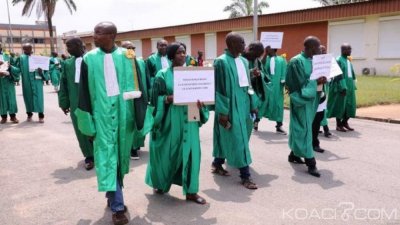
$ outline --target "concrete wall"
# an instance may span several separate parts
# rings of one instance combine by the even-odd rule
[[[379,50],[380,20],[386,17],[381,17],[378,15],[372,15],[360,19],[362,22],[364,27],[362,37],[359,41],[363,42],[360,46],[364,49],[361,49],[362,55],[360,56],[354,57],[353,63],[356,74],[361,74],[363,68],[372,68],[371,71],[375,70],[377,75],[400,75],[398,74],[392,73],[391,68],[395,65],[400,63],[400,57],[386,57],[388,58],[379,57]],[[329,46],[328,50],[334,48],[337,56],[341,46]],[[329,31],[327,32],[332,32],[332,25],[328,26]],[[393,27],[393,29],[400,29],[400,27]],[[329,42],[334,42],[334,40],[329,40]],[[343,35],[352,35],[351,33]],[[336,22],[334,20],[331,24]],[[344,23],[347,21],[341,21]]]

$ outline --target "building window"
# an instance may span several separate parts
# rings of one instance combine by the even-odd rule
[[[400,58],[400,44],[399,40],[400,34],[400,17],[394,17],[390,18],[381,18],[379,24],[379,32],[378,53],[378,57],[381,58]]]
[[[365,46],[364,41],[365,31],[364,33],[365,25],[365,20],[349,20],[351,21],[333,22],[329,24],[329,28],[328,35],[329,33],[328,46],[329,52],[334,54],[336,56],[341,56],[341,45],[344,43],[349,43],[352,47],[352,54],[353,58],[365,58],[364,51]]]
[[[191,55],[191,37],[189,36],[176,36],[175,38],[176,42],[180,42],[185,44],[186,46],[186,53],[187,55]]]
[[[35,44],[44,44],[45,42],[44,43],[44,38],[34,38],[33,41]]]
[[[205,34],[205,59],[208,60],[214,60],[217,56],[217,38],[216,33],[209,33]]]
[[[12,41],[13,39],[13,43],[21,43],[21,38],[19,37],[13,37]],[[9,43],[11,43],[11,37],[7,37],[7,38],[6,42]]]
[[[142,41],[140,40],[133,40],[131,41],[135,47],[135,53],[137,57],[141,57],[143,56],[142,53]]]

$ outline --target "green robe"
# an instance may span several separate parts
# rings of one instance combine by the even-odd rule
[[[60,61],[59,59],[55,57],[51,57],[50,60],[49,74],[50,76],[51,82],[54,87],[58,87],[60,83],[60,75],[61,77],[60,70]]]
[[[213,155],[214,157],[227,159],[228,166],[229,165],[236,168],[241,168],[250,165],[252,161],[249,147],[249,143],[253,122],[250,116],[251,109],[257,109],[257,96],[248,94],[249,87],[240,87],[235,60],[230,52],[227,49],[224,54],[219,57],[214,61],[215,75],[215,84],[216,94],[214,127],[213,140],[214,144]],[[228,115],[232,127],[228,130],[223,127],[219,124],[218,119],[220,114],[224,115]],[[248,78],[250,83],[248,60],[240,56],[241,61],[242,60],[247,71]]]
[[[132,64],[131,60],[125,55],[127,49],[118,48],[114,48],[111,53],[115,66],[120,94],[118,95],[109,97],[107,94],[104,73],[104,62],[105,54],[101,49],[97,48],[87,53],[84,57],[82,62],[81,73],[79,88],[79,95],[78,108],[74,111],[77,117],[79,130],[85,135],[95,137],[93,144],[94,146],[94,157],[99,191],[115,191],[117,179],[122,184],[124,176],[129,172],[130,155],[133,139],[133,133],[135,125],[134,115],[133,100],[123,100],[123,93],[133,91],[134,87]]]
[[[15,86],[15,82],[19,81],[19,72],[17,68],[13,66],[13,63],[11,63],[11,58],[6,54],[3,55],[4,60],[10,62],[9,73],[11,74],[8,76],[0,77],[0,115],[15,114],[18,112],[16,97]]]
[[[261,76],[257,77],[254,76],[252,72],[250,72],[251,82],[253,88],[258,98],[258,113],[257,117],[260,118],[266,113],[267,109],[267,98],[266,93],[270,92],[269,91],[269,86],[268,84],[270,81],[269,75],[264,71],[264,67],[262,65],[261,60],[257,59],[258,68],[261,72]],[[255,61],[249,61],[249,69],[250,71],[255,68]]]
[[[58,99],[59,107],[63,109],[70,109],[70,115],[76,136],[78,140],[80,148],[84,157],[93,157],[93,145],[89,140],[87,136],[83,135],[79,129],[78,130],[77,118],[74,113],[78,106],[78,101],[79,97],[78,92],[79,83],[75,83],[75,63],[76,59],[74,56],[66,60],[63,64],[62,72],[61,76],[60,89],[58,93]]]
[[[272,121],[281,122],[283,121],[284,107],[284,85],[286,74],[286,70],[287,66],[286,59],[281,56],[275,56],[275,67],[274,74],[271,74],[270,67],[271,57],[268,56],[266,60],[265,66],[265,70],[269,74],[271,81],[268,85],[268,90],[266,94],[267,98],[267,111],[263,116],[267,118]]]
[[[188,106],[170,105],[165,105],[165,99],[167,95],[173,95],[173,67],[159,71],[156,77],[153,88],[153,94],[152,105],[155,106],[155,118],[154,127],[151,133],[150,146],[150,156],[145,181],[150,186],[168,192],[172,184],[182,185],[184,195],[197,193],[199,190],[199,178],[201,154],[199,131],[199,127],[207,121],[209,113],[205,106],[200,112],[201,117],[199,122],[189,122],[187,116],[188,110]]]
[[[314,158],[314,153],[312,143],[312,125],[319,103],[319,97],[317,94],[317,84],[316,80],[309,80],[312,70],[312,61],[303,52],[292,58],[288,64],[286,79],[286,84],[290,94],[290,113],[289,136],[289,147],[297,157]]]
[[[147,68],[150,78],[150,87],[152,87],[154,80],[155,77],[159,70],[160,71],[162,69],[161,56],[158,52],[153,54],[146,60],[146,64]],[[168,60],[169,65],[171,66],[171,64],[172,64],[170,60]],[[149,89],[149,93],[153,93],[150,91]]]
[[[334,117],[342,119],[345,117],[349,117],[354,118],[356,114],[356,97],[355,90],[357,89],[355,83],[356,78],[352,64],[351,67],[351,73],[350,77],[348,76],[347,57],[342,56],[337,58],[337,61],[343,73],[343,74],[336,77],[330,82],[329,90],[328,107],[328,117],[330,118]],[[340,93],[344,90],[346,90],[346,94],[344,97]]]
[[[140,103],[144,104],[140,107],[144,107],[144,112],[146,112],[148,100],[149,100],[149,94],[148,92],[150,88],[150,82],[149,78],[147,74],[146,66],[145,62],[141,59],[136,59],[136,65],[138,76],[139,88],[142,93],[141,100],[142,101],[139,101],[135,102],[135,108],[140,106],[136,106],[136,103]],[[145,139],[145,134],[143,134],[137,129],[135,129],[134,135],[133,144],[132,148],[135,149],[142,147],[144,147]],[[146,120],[146,115],[144,121],[144,123],[148,123],[150,122]],[[145,127],[152,126],[149,124],[144,124]]]
[[[17,64],[21,74],[22,80],[22,89],[24,101],[25,102],[26,112],[33,112],[44,113],[44,105],[43,84],[43,80],[48,80],[44,74],[45,70],[41,76],[37,70],[33,72],[29,72],[29,55],[22,54],[18,59]]]

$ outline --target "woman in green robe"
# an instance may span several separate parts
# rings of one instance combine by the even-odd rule
[[[3,54],[3,58],[4,62],[0,60],[0,65],[7,62],[9,63],[8,74],[3,74],[5,75],[0,74],[0,111],[1,119],[0,123],[5,124],[7,121],[7,113],[10,117],[10,121],[13,123],[19,123],[19,121],[16,117],[16,113],[18,112],[16,97],[15,88],[15,82],[19,82],[19,72],[17,68],[13,66],[13,63],[11,63],[11,57],[7,54]],[[1,45],[0,47],[0,56],[1,54]]]
[[[199,127],[207,121],[209,113],[206,107],[198,101],[197,105],[200,111],[200,121],[188,121],[188,106],[178,105],[173,104],[174,67],[181,66],[185,63],[185,49],[181,43],[172,43],[168,48],[167,54],[169,59],[172,60],[172,66],[159,72],[154,81],[151,104],[155,107],[155,116],[154,127],[151,133],[150,146],[150,157],[147,169],[146,178],[146,183],[150,186],[154,188],[156,193],[164,193],[169,191],[172,184],[182,185],[183,189],[183,193],[188,201],[193,201],[199,204],[206,204],[205,200],[197,194],[199,190],[199,179],[201,152],[199,134]]]

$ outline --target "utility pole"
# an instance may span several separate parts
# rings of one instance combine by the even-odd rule
[[[258,1],[256,0],[254,0],[253,18],[253,40],[255,41],[257,40],[258,32]]]
[[[8,19],[9,25],[8,36],[10,39],[9,43],[8,41],[9,48],[11,51],[12,53],[13,51],[13,37],[11,27],[11,22],[10,18],[9,5],[8,0],[5,0],[7,5]]]

